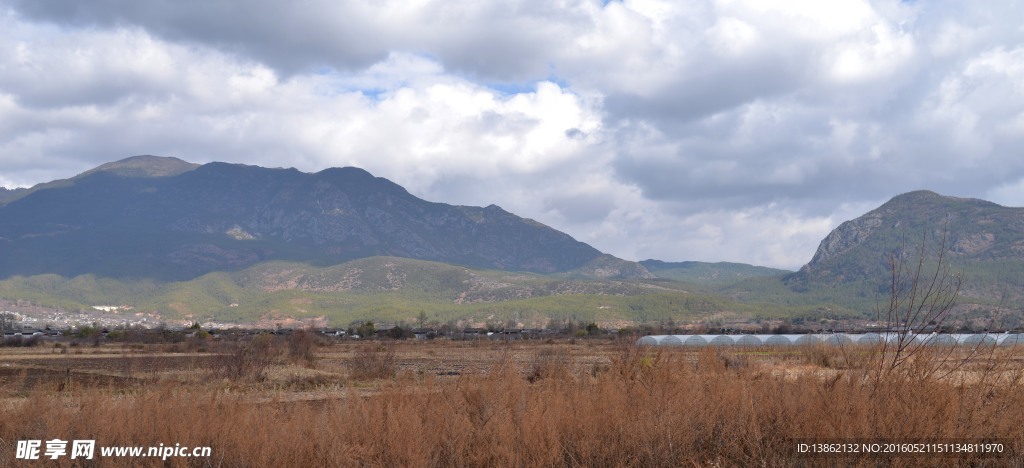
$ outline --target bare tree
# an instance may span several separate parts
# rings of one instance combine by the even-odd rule
[[[928,339],[919,340],[918,335],[937,333],[950,318],[962,285],[962,272],[952,272],[948,258],[948,229],[944,226],[940,237],[925,230],[920,243],[915,247],[908,250],[905,238],[900,247],[888,254],[889,280],[889,294],[887,306],[880,304],[876,309],[876,319],[886,321],[889,335],[883,341],[882,358],[879,365],[885,370],[894,370],[922,351],[929,343]]]

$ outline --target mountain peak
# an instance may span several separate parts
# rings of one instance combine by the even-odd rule
[[[347,166],[345,167],[333,167],[325,169],[317,173],[318,176],[329,177],[362,178],[369,179],[377,178],[368,171],[357,167]]]
[[[385,178],[375,176],[369,172],[361,168],[353,167],[332,167],[313,174],[316,178],[323,180],[336,186],[351,189],[365,191],[380,191],[406,195],[409,194],[403,187]]]
[[[924,206],[935,207],[944,206],[948,209],[955,208],[960,205],[991,206],[1000,206],[991,202],[974,198],[967,198],[944,195],[928,190],[918,190],[901,194],[894,197],[878,209],[883,210],[887,208],[907,206]]]
[[[198,164],[190,163],[174,157],[165,157],[149,155],[139,155],[104,164],[82,174],[81,176],[102,172],[112,173],[119,176],[148,178],[149,177],[165,177],[178,175],[192,170],[200,166]]]
[[[72,186],[82,179],[96,174],[105,173],[123,177],[136,178],[153,178],[175,176],[192,170],[201,166],[172,157],[164,157],[148,155],[139,155],[112,162],[106,163],[67,179],[62,179],[41,183],[26,189],[7,190],[0,192],[0,205],[11,203],[41,190]]]
[[[931,190],[916,190],[897,195],[890,200],[890,202],[905,202],[910,201],[931,199],[954,198],[941,195]]]

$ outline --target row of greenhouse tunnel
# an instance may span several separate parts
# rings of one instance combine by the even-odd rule
[[[901,335],[896,333],[865,333],[861,334],[831,333],[829,334],[748,334],[726,335],[654,335],[641,337],[636,344],[643,346],[679,346],[686,347],[723,346],[791,346],[821,344],[830,345],[842,345],[846,344],[871,345],[899,341]],[[1011,333],[945,334],[904,334],[905,339],[928,345],[945,346],[1005,346],[1024,345],[1024,334]]]

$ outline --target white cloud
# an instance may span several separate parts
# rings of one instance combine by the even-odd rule
[[[314,0],[300,4],[262,1],[243,16],[231,2],[112,0],[82,6],[57,0],[0,0],[0,184],[25,185],[68,176],[110,160],[143,153],[171,155],[198,162],[220,160],[312,170],[355,164],[404,185],[417,195],[445,203],[494,204],[546,223],[621,257],[741,261],[793,268],[808,260],[827,230],[901,192],[920,188],[1005,202],[1021,199],[1024,164],[1024,54],[1020,7],[1009,2],[806,1],[773,3],[749,0],[668,1],[526,0],[498,3],[443,1],[342,3]]]
[[[708,35],[715,50],[720,53],[734,55],[740,55],[755,48],[760,40],[762,40],[760,33],[751,25],[739,19],[731,17],[721,17],[710,29]]]
[[[745,16],[753,16],[760,17],[764,23],[770,23],[774,26],[786,26],[788,33],[814,40],[829,40],[861,31],[877,19],[877,14],[868,2],[860,0],[842,0],[827,2],[822,2],[811,0],[793,0],[785,2],[763,2],[755,0],[722,0],[717,2],[718,10],[732,12],[741,12]]]
[[[446,197],[437,179],[464,176],[485,180],[541,172],[585,155],[583,149],[595,142],[602,124],[598,101],[582,97],[552,82],[538,82],[531,90],[508,95],[445,72],[436,61],[396,52],[361,75],[331,71],[282,79],[262,64],[240,60],[213,50],[184,47],[149,37],[143,30],[76,33],[59,40],[78,43],[76,50],[34,43],[26,53],[48,57],[44,67],[21,67],[24,82],[32,82],[31,69],[77,84],[81,63],[66,59],[66,55],[104,56],[114,49],[109,43],[123,40],[139,46],[124,52],[129,56],[112,59],[122,66],[109,68],[112,73],[148,77],[146,93],[128,86],[115,87],[122,97],[86,105],[34,106],[23,101],[24,94],[0,100],[10,119],[0,119],[0,126],[11,138],[0,144],[0,160],[13,161],[30,154],[53,158],[55,154],[78,153],[83,160],[67,169],[55,164],[49,178],[65,177],[107,160],[140,153],[168,154],[202,162],[213,159],[277,166],[293,165],[309,172],[336,165],[357,165],[392,179],[421,194]],[[25,119],[36,121],[34,128],[23,128]],[[109,69],[93,64],[89,69],[101,71]],[[134,61],[134,55],[156,58]],[[23,180],[23,185],[41,180]]]
[[[1020,207],[1024,207],[1024,177],[1022,179],[993,188],[986,193],[986,199],[1005,206]]]
[[[734,210],[710,210],[683,216],[672,215],[656,204],[643,200],[638,193],[623,192],[634,197],[620,209],[611,212],[605,221],[584,235],[583,239],[598,247],[617,252],[629,258],[642,259],[652,258],[673,261],[693,260],[714,262],[729,261],[773,266],[795,270],[808,261],[807,252],[813,252],[820,242],[837,223],[842,221],[829,216],[807,216],[775,204],[769,204]],[[644,232],[643,236],[636,236],[637,231]]]
[[[856,82],[889,77],[913,56],[915,47],[909,35],[896,33],[888,25],[880,24],[872,27],[867,41],[853,41],[841,43],[833,53],[831,68],[831,76],[839,82]]]
[[[977,29],[968,27],[958,23],[955,19],[950,19],[942,24],[931,42],[930,47],[931,52],[937,57],[945,57],[962,53],[967,52],[975,48],[978,42],[981,38],[981,32]]]

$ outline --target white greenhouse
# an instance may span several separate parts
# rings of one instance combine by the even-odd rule
[[[795,346],[821,344],[833,346],[848,345],[877,345],[885,341],[891,343],[897,341],[900,337],[895,333],[866,333],[860,334],[831,333],[827,334],[765,334],[709,335],[651,335],[642,337],[637,341],[638,345],[647,346],[703,347],[710,346],[718,347],[739,346],[753,347],[762,346]],[[932,334],[915,334],[906,336],[915,342],[931,346],[958,346],[979,347],[1024,345],[1024,334],[1008,333],[952,334],[930,333]]]

